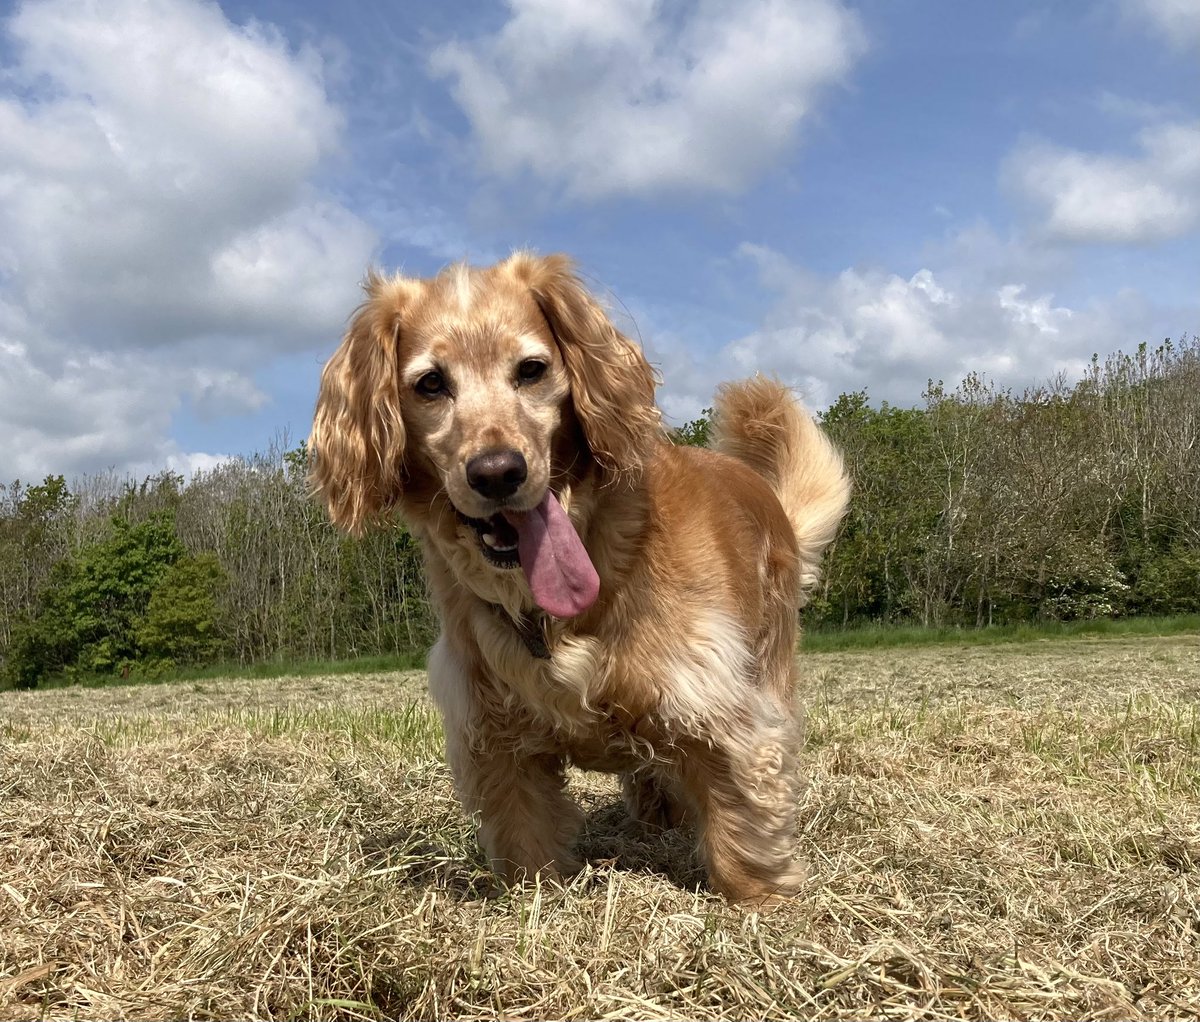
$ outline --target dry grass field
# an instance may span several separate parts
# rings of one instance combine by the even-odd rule
[[[806,654],[810,785],[799,839],[812,876],[802,896],[768,914],[746,913],[707,893],[682,835],[639,831],[626,821],[610,780],[580,773],[572,782],[589,818],[583,843],[590,866],[564,889],[548,883],[497,891],[486,876],[452,795],[439,731],[419,674],[183,684],[0,694],[0,1019],[69,1018],[676,1018],[1200,1018],[1200,639],[1186,636]]]

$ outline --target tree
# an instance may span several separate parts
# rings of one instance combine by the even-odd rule
[[[120,517],[111,520],[111,533],[105,540],[84,549],[76,558],[62,560],[55,566],[33,612],[24,619],[17,631],[7,667],[10,681],[20,687],[33,687],[56,672],[111,674],[135,663],[139,656],[138,631],[154,590],[183,552],[170,513],[159,511],[135,525]]]
[[[842,394],[823,416],[855,482],[849,513],[825,559],[823,586],[805,610],[806,622],[906,621],[978,625],[1035,618],[1200,610],[1200,340],[1186,338],[1095,360],[1081,380],[1058,379],[1013,394],[972,375],[951,391],[932,382],[919,407],[873,406],[865,392]],[[134,483],[109,472],[73,481],[50,475],[40,484],[0,486],[0,681],[30,685],[54,674],[105,673],[170,662],[336,657],[426,649],[437,629],[417,543],[398,520],[359,539],[336,532],[306,487],[307,452],[278,437],[264,454],[228,460],[187,480],[167,470]],[[675,442],[705,446],[712,440],[712,408],[674,432]]]
[[[704,408],[699,418],[685,422],[682,426],[673,432],[672,438],[676,444],[700,447],[709,447],[711,436],[713,408]]]
[[[46,476],[42,484],[24,487],[17,481],[0,494],[0,663],[19,619],[26,615],[54,566],[65,554],[70,544],[73,516],[78,501],[67,487],[63,476]]]
[[[145,612],[137,627],[137,642],[140,658],[149,661],[157,668],[183,664],[199,664],[211,662],[219,658],[223,645],[217,622],[217,598],[226,576],[214,555],[206,553],[195,556],[182,556],[169,567],[151,593]]]

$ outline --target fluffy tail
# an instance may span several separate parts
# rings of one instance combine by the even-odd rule
[[[783,384],[757,375],[754,379],[725,384],[719,387],[715,404],[713,448],[738,459],[760,474],[772,486],[793,526],[799,548],[802,574],[800,605],[807,603],[809,592],[819,579],[821,554],[833,538],[849,502],[850,484],[839,452]]]

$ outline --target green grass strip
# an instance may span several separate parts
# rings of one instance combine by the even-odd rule
[[[1155,616],[1063,622],[1041,622],[983,627],[925,627],[909,625],[893,626],[875,624],[838,629],[809,629],[804,632],[801,647],[805,652],[817,653],[861,649],[947,644],[966,645],[1030,642],[1081,637],[1163,636],[1200,633],[1200,614],[1171,616]]]

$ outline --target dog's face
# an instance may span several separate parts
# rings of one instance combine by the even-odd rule
[[[475,526],[485,558],[496,567],[514,567],[517,558],[510,534],[489,534],[486,523],[502,524],[502,512],[521,513],[537,507],[562,473],[594,465],[601,482],[639,471],[661,428],[653,401],[654,377],[640,350],[617,331],[579,282],[565,257],[518,254],[485,270],[456,265],[429,279],[370,277],[365,300],[324,371],[310,443],[313,481],[335,523],[355,532],[399,507],[415,518],[444,496],[459,514]]]
[[[456,267],[426,285],[406,317],[398,364],[402,414],[407,440],[404,462],[413,488],[444,493],[461,523],[470,528],[458,530],[462,541],[476,547],[484,562],[496,569],[514,569],[520,564],[518,533],[505,513],[519,515],[537,508],[553,483],[561,486],[562,471],[587,460],[570,401],[571,387],[564,361],[547,319],[527,288],[495,269],[473,274],[464,267]]]
[[[400,350],[399,369],[402,414],[408,439],[406,461],[410,470],[432,472],[457,511],[472,519],[486,519],[503,509],[525,511],[539,503],[550,483],[552,443],[569,403],[570,386],[563,360],[548,323],[528,290],[485,274],[472,276],[465,268],[455,267],[445,278],[432,282],[411,312]]]

